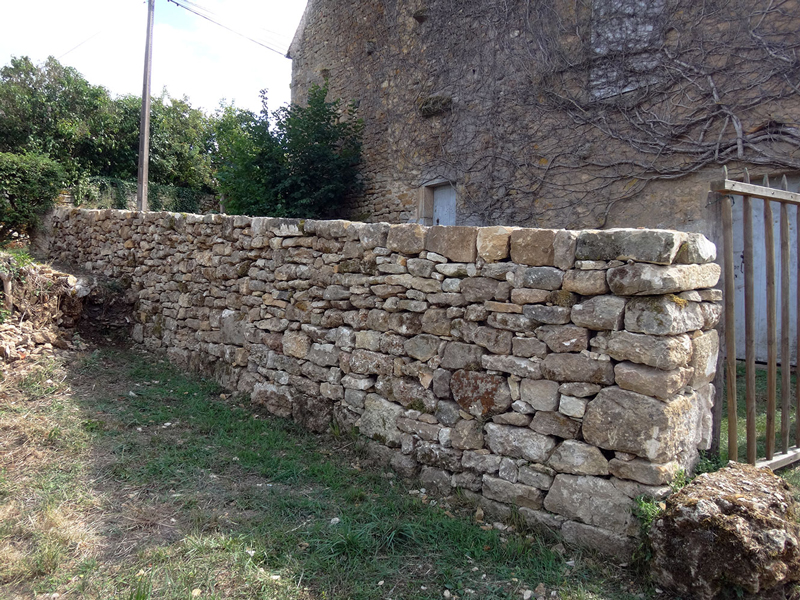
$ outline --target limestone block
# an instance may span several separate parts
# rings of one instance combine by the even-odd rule
[[[344,390],[344,402],[352,408],[357,409],[363,409],[367,394],[367,392],[348,388]],[[321,390],[322,395],[328,397],[323,391],[322,387],[327,384],[321,384]]]
[[[478,369],[482,368],[481,357],[485,354],[485,350],[479,346],[457,342],[448,342],[445,347],[440,366],[445,369],[457,370],[458,369]]]
[[[703,302],[699,304],[704,320],[703,330],[708,330],[716,328],[722,316],[723,308],[721,303],[715,302]]]
[[[524,315],[504,313],[491,313],[487,318],[487,324],[496,328],[517,332],[526,332],[532,330],[535,325],[533,321]]]
[[[477,257],[476,242],[479,228],[473,227],[451,226],[433,226],[428,229],[427,239],[425,243],[425,249],[446,257],[454,262],[473,263]]]
[[[436,308],[429,308],[423,315],[421,321],[422,331],[429,334],[441,336],[449,336],[452,319],[448,318],[446,309]]]
[[[580,352],[588,349],[589,343],[589,333],[587,329],[573,325],[565,325],[561,326],[553,325],[546,325],[537,328],[535,331],[537,338],[546,344],[552,352],[562,353],[565,352]]]
[[[674,262],[677,264],[702,264],[712,262],[716,260],[716,246],[703,235],[696,233],[687,233],[687,240],[683,243],[676,256]]]
[[[596,477],[565,474],[558,474],[544,501],[544,507],[549,511],[577,521],[623,535],[637,534],[638,524],[631,512],[633,501],[617,489],[610,481]]]
[[[537,411],[529,427],[533,430],[544,435],[550,435],[565,439],[571,439],[577,437],[580,430],[580,423],[558,412],[550,411]]]
[[[520,383],[520,389],[521,401],[538,411],[554,411],[558,409],[559,401],[559,386],[558,382],[545,380],[539,380],[523,379]]]
[[[404,336],[412,336],[422,333],[422,314],[416,313],[410,313],[405,312],[401,313],[395,313],[390,315],[388,320],[389,326],[391,330]]]
[[[483,448],[484,442],[483,429],[480,421],[474,420],[461,420],[451,429],[450,440],[453,448],[460,450],[477,450]]]
[[[484,475],[482,482],[482,494],[487,498],[495,501],[536,510],[542,508],[543,492],[537,488],[516,483],[512,483],[489,475]]]
[[[247,322],[243,322],[245,318],[241,311],[224,310],[220,317],[220,327],[223,343],[241,346],[245,344],[245,337],[244,326]]]
[[[607,294],[609,289],[606,279],[606,272],[599,270],[570,270],[565,273],[562,287],[564,290],[587,296]]]
[[[579,419],[583,418],[588,402],[585,398],[581,398],[562,394],[559,403],[559,412],[569,417]]]
[[[415,459],[421,464],[447,470],[453,472],[462,471],[462,452],[459,450],[444,448],[439,443],[422,442],[417,445],[414,454]]]
[[[311,340],[306,334],[298,332],[286,332],[283,337],[283,354],[297,358],[305,358],[311,348]]]
[[[545,290],[521,288],[516,288],[511,291],[511,301],[517,304],[533,304],[547,302],[549,295],[549,291]]]
[[[656,335],[673,335],[702,329],[704,325],[704,319],[698,303],[687,302],[671,294],[669,295],[630,299],[626,307],[625,316],[625,329],[632,332]]]
[[[306,359],[319,366],[335,366],[339,364],[339,357],[340,351],[336,348],[334,344],[322,344],[314,343],[306,356]]]
[[[413,478],[417,476],[419,472],[419,463],[411,456],[398,452],[393,455],[390,465],[394,471],[398,473],[401,477],[408,478]]]
[[[514,337],[512,340],[512,355],[527,358],[544,358],[547,353],[547,347],[545,343],[535,338],[530,338]]]
[[[615,383],[623,389],[658,398],[666,401],[687,385],[693,374],[693,369],[681,367],[670,371],[666,371],[648,366],[630,362],[621,362],[615,366]]]
[[[510,241],[510,251],[511,259],[514,263],[533,266],[554,266],[554,244],[557,230],[549,229],[517,229],[511,232]]]
[[[418,380],[414,379],[399,377],[395,377],[391,379],[391,399],[401,404],[405,407],[413,406],[419,410],[424,410],[431,413],[435,412],[436,407],[438,402],[433,392],[427,389],[420,384]]]
[[[696,337],[692,340],[693,350],[692,357],[688,365],[694,369],[693,377],[689,383],[693,388],[698,389],[714,380],[716,374],[719,349],[719,336],[717,331],[712,329]]]
[[[436,369],[433,374],[432,385],[432,389],[435,395],[439,398],[450,398],[450,386],[451,372],[445,369]],[[451,425],[455,422],[449,423],[442,421],[444,424]],[[443,404],[444,403],[440,402],[439,404],[440,410]]]
[[[561,394],[578,398],[584,398],[596,395],[601,389],[600,385],[582,382],[573,382],[571,383],[564,383],[559,386],[559,391]]]
[[[520,314],[523,312],[522,308],[518,304],[501,302],[489,301],[484,302],[484,307],[489,311],[503,313],[507,313]]]
[[[577,440],[567,439],[558,446],[548,461],[548,466],[560,473],[565,473],[575,475],[591,475],[604,476],[609,474],[609,462],[598,448]]]
[[[344,388],[364,391],[369,389],[374,386],[376,382],[376,378],[363,375],[349,374],[342,377],[341,383]]]
[[[474,264],[458,263],[446,263],[442,264],[436,264],[435,268],[437,272],[447,277],[462,279],[469,277],[475,277],[477,274],[477,269]]]
[[[480,271],[481,276],[496,279],[500,281],[507,282],[510,273],[512,277],[518,266],[513,263],[507,262],[501,263],[492,263],[484,264]]]
[[[498,354],[509,354],[511,351],[511,345],[513,333],[509,331],[486,326],[482,326],[477,328],[473,334],[472,339],[474,343],[487,349],[491,352]]]
[[[507,227],[496,226],[494,227],[482,227],[478,229],[477,238],[477,251],[479,256],[484,259],[487,263],[491,263],[503,260],[509,256],[509,241],[511,233],[514,229]]]
[[[613,293],[620,296],[666,294],[712,287],[719,281],[721,267],[715,263],[711,263],[699,265],[680,265],[662,266],[637,263],[609,269],[607,279],[610,288]]]
[[[610,461],[608,467],[611,474],[618,478],[628,480],[633,480],[649,486],[658,486],[671,483],[680,466],[677,462],[655,463],[639,458],[629,461],[623,461],[615,458]]]
[[[692,343],[690,337],[686,334],[675,336],[654,336],[621,331],[611,333],[607,335],[599,334],[591,341],[594,348],[609,355],[614,359],[620,361],[629,361],[654,367],[665,370],[673,370],[687,365],[692,355]]]
[[[535,464],[524,465],[518,468],[518,482],[543,490],[547,490],[551,487],[556,474],[555,470],[543,465]]]
[[[379,375],[392,375],[394,370],[393,367],[393,361],[391,357],[378,353],[366,350],[357,349],[351,354],[350,363],[351,372],[366,375],[374,374]]]
[[[433,271],[435,264],[434,262],[424,259],[412,258],[407,261],[406,266],[409,273],[413,276],[426,278],[430,277]]]
[[[605,529],[573,521],[565,521],[561,528],[561,534],[566,542],[573,545],[589,548],[610,556],[614,557],[623,562],[628,562],[637,546],[637,542],[634,538],[614,533]]]
[[[562,325],[570,322],[571,309],[567,307],[558,306],[536,305],[525,305],[523,308],[523,314],[534,322],[555,325]]]
[[[425,441],[438,441],[441,428],[440,425],[426,423],[404,417],[397,417],[396,424],[399,430],[416,436]]]
[[[427,489],[444,496],[450,495],[452,491],[452,475],[446,470],[428,466],[422,466],[419,477],[420,481]]]
[[[686,234],[679,232],[664,230],[611,229],[607,230],[581,231],[578,237],[576,255],[576,260],[619,260],[624,261],[631,260],[644,263],[652,263],[662,265],[668,265],[672,264],[681,246],[687,238]]]
[[[586,442],[604,449],[626,452],[657,462],[668,462],[675,459],[688,440],[695,440],[696,432],[697,411],[689,398],[679,395],[667,402],[616,387],[604,388],[589,404],[583,420],[583,435]]]
[[[508,412],[492,417],[492,422],[503,425],[511,425],[519,427],[526,427],[530,425],[532,418],[529,414],[525,414],[518,412]]]
[[[284,418],[290,417],[292,413],[292,405],[294,398],[294,394],[290,387],[271,383],[260,383],[255,385],[251,395],[251,399],[254,404],[265,406],[269,412],[277,416]]]
[[[710,383],[696,390],[695,397],[695,403],[698,413],[697,429],[695,439],[697,442],[696,446],[698,450],[706,450],[710,449],[713,439],[713,419],[712,410],[714,405],[716,389],[714,385]]]
[[[421,334],[407,340],[404,345],[405,354],[417,360],[426,361],[436,355],[441,341],[438,337],[426,334]]]
[[[567,270],[573,268],[575,260],[578,232],[569,230],[559,230],[556,234],[554,242],[554,266],[562,270]]]
[[[482,485],[480,475],[467,471],[468,472],[457,473],[452,476],[451,484],[455,488],[459,488],[463,490],[469,490],[473,492],[480,492]]]
[[[427,228],[417,224],[399,224],[390,226],[388,232],[386,242],[386,247],[392,251],[411,255],[418,254],[424,250],[427,231]]]
[[[375,394],[369,394],[365,401],[364,411],[357,423],[361,434],[381,442],[390,447],[399,447],[402,433],[397,427],[396,419],[403,415],[405,409]]]
[[[520,269],[517,273],[515,278],[516,287],[531,288],[541,290],[557,290],[561,288],[564,274],[562,270],[552,267],[543,266],[541,267],[533,267],[525,269]]]
[[[610,361],[597,360],[581,354],[549,354],[542,363],[542,373],[545,378],[553,381],[566,382],[583,382],[610,385],[614,384],[614,368]]]
[[[484,473],[497,473],[499,468],[502,457],[495,454],[490,454],[488,450],[470,451],[468,450],[463,452],[462,461],[463,468]]]
[[[462,281],[461,287],[461,293],[466,301],[470,303],[487,301],[492,299],[497,291],[499,284],[498,280],[482,277],[473,277]]]
[[[555,438],[537,433],[528,428],[522,428],[491,423],[486,423],[485,428],[485,440],[488,447],[493,453],[514,458],[523,458],[532,462],[543,463],[547,460],[558,443]]]
[[[613,331],[622,329],[623,323],[623,317],[627,299],[615,296],[595,296],[573,306],[570,315],[572,322],[579,326],[598,331]]]
[[[454,399],[465,411],[474,416],[479,417],[488,416],[505,412],[510,406],[512,401],[509,387],[505,377],[492,375],[477,371],[458,370],[453,375],[450,381],[450,388]]]
[[[381,333],[377,331],[366,330],[355,332],[355,348],[374,351],[378,351],[380,347]]]
[[[504,372],[524,378],[537,379],[542,379],[540,362],[514,356],[496,355],[485,355],[481,357],[481,364],[484,369]]]

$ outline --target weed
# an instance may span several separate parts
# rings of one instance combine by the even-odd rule
[[[670,487],[673,492],[677,492],[683,488],[691,481],[691,477],[689,477],[684,469],[679,469],[676,473],[673,479],[670,483]]]
[[[665,503],[646,496],[638,496],[635,500],[632,510],[635,517],[639,520],[640,526],[640,539],[639,544],[635,550],[633,556],[633,560],[638,569],[644,570],[652,558],[652,549],[649,536],[652,526],[658,519],[666,508]]]

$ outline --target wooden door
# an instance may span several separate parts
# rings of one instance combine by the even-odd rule
[[[434,188],[433,211],[433,225],[438,225],[449,226],[456,225],[456,192],[454,187],[450,185],[445,185]]]

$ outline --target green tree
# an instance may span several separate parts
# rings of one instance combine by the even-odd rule
[[[58,163],[41,154],[28,154],[24,155],[0,152],[0,248],[7,243],[13,233],[29,233],[39,223],[39,217],[51,207],[61,190],[65,176],[63,169]]]
[[[353,104],[343,109],[341,100],[327,101],[328,84],[311,88],[306,106],[294,104],[269,114],[265,95],[262,91],[262,110],[259,116],[229,107],[218,112],[215,129],[215,141],[217,177],[228,213],[312,218],[334,216],[347,195],[358,190],[360,183],[358,172],[363,124],[356,116]]]

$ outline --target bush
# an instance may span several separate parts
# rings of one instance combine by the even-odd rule
[[[52,207],[62,187],[65,175],[62,167],[56,162],[42,155],[36,154],[21,154],[0,153],[0,247],[5,246],[14,233],[25,234],[34,229],[39,221],[39,217]]]
[[[327,102],[328,86],[312,86],[305,106],[295,104],[274,112],[270,119],[265,100],[261,115],[256,115],[228,107],[218,118],[216,143],[219,153],[217,176],[227,211],[237,215],[315,218],[335,216],[346,196],[358,190],[360,185],[357,169],[360,159],[363,124],[356,116],[354,106],[343,109],[339,100]]]

